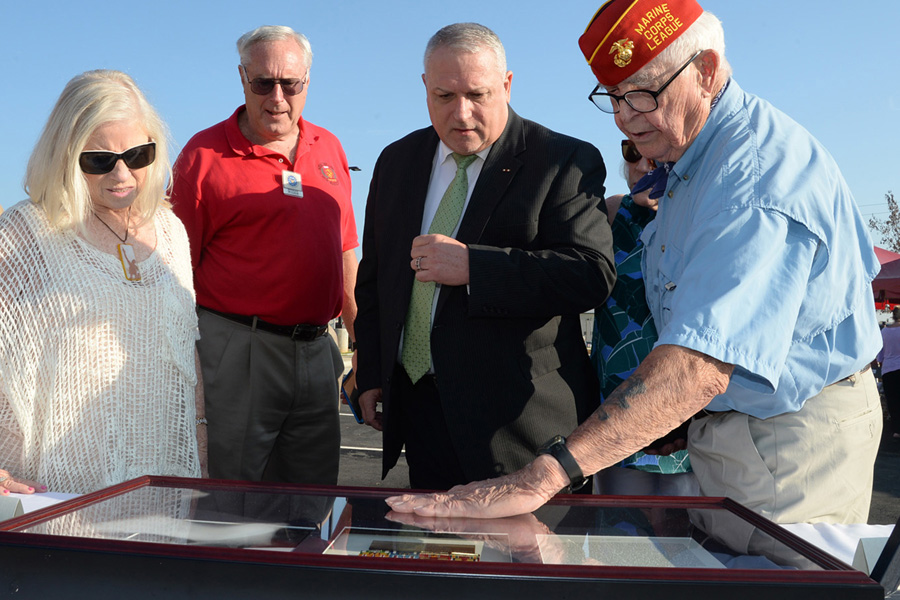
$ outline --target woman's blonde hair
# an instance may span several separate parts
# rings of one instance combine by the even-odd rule
[[[94,70],[80,74],[69,81],[55,105],[28,162],[24,183],[25,190],[32,201],[44,209],[52,225],[63,229],[74,228],[86,234],[86,225],[93,209],[87,181],[79,166],[79,157],[92,134],[100,127],[110,122],[133,121],[141,125],[156,144],[156,157],[154,163],[148,166],[143,186],[133,204],[132,215],[142,222],[152,220],[159,205],[168,206],[166,192],[171,176],[168,148],[169,133],[165,124],[128,74],[112,70]]]

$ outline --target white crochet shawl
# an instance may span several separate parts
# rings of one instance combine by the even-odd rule
[[[85,493],[145,474],[198,477],[200,473],[196,443],[194,346],[197,330],[188,240],[181,222],[167,209],[160,209],[155,220],[157,248],[140,266],[141,281],[126,281],[119,258],[99,250],[72,232],[51,228],[42,209],[26,200],[0,215],[0,466],[16,476],[33,479],[59,492]]]

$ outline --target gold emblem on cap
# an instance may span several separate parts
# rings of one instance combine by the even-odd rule
[[[615,53],[614,64],[619,67],[625,67],[631,62],[633,55],[633,50],[634,46],[633,42],[627,39],[622,39],[614,43],[610,49],[609,54]]]

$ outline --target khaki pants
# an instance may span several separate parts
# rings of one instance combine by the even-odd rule
[[[828,387],[805,403],[800,411],[765,419],[758,419],[739,412],[724,412],[695,420],[689,428],[688,445],[692,466],[704,496],[727,496],[773,521],[784,523],[805,522],[866,523],[872,494],[874,464],[881,437],[883,419],[879,396],[872,371],[868,370]]]

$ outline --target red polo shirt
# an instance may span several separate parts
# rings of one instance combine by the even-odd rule
[[[198,304],[222,312],[253,316],[278,324],[324,324],[341,313],[343,294],[342,252],[358,247],[347,159],[338,139],[327,130],[302,120],[296,163],[292,164],[289,158],[249,142],[240,131],[237,119],[243,105],[227,120],[193,136],[176,161],[171,200],[176,214],[181,218],[189,236]],[[303,198],[284,194],[282,172],[286,170],[300,174]]]

